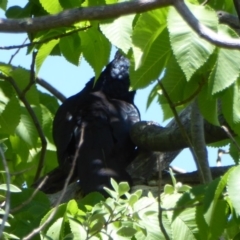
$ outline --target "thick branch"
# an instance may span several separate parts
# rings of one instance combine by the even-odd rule
[[[134,125],[131,130],[131,137],[134,143],[141,148],[146,149],[152,151],[157,151],[164,152],[181,150],[184,148],[188,147],[188,144],[183,138],[179,128],[175,121],[176,120],[172,120],[165,128],[160,126],[155,123],[151,122],[144,122],[146,121],[139,122]],[[219,141],[224,140],[229,138],[223,129],[217,126],[213,125],[204,120],[204,128],[205,140],[207,144],[213,143]],[[190,136],[191,131],[189,122],[190,124],[189,108],[187,108],[181,112],[180,117],[181,121],[185,128],[188,135]]]
[[[87,20],[97,20],[115,18],[125,15],[144,12],[150,10],[157,9],[155,8],[165,7],[173,4],[173,0],[138,0],[121,3],[102,6],[92,7],[83,8],[83,7],[67,10],[57,14],[34,18],[14,19],[0,19],[0,31],[5,32],[13,33],[28,32],[35,32],[43,30],[51,29],[60,27],[69,26],[77,22]]]
[[[221,37],[216,33],[210,29],[201,24],[195,17],[188,8],[185,3],[181,0],[136,0],[134,1],[125,2],[114,4],[94,7],[90,7],[84,8],[83,7],[67,10],[64,11],[58,14],[51,15],[34,18],[14,19],[4,19],[0,18],[0,32],[18,33],[23,32],[34,32],[56,28],[60,27],[69,26],[80,21],[89,20],[100,20],[105,19],[116,18],[121,16],[126,15],[144,12],[155,9],[163,7],[171,6],[171,5],[175,7],[179,13],[184,19],[192,28],[199,36],[217,46],[227,48],[236,49],[240,49],[240,42],[238,39],[234,39],[222,36]]]

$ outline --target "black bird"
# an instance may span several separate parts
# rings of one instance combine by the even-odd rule
[[[76,150],[78,152],[78,156],[73,178],[77,176],[84,194],[94,191],[100,192],[106,196],[103,186],[110,187],[110,178],[114,178],[117,181],[127,181],[131,186],[131,178],[125,169],[135,157],[136,147],[131,140],[129,133],[131,126],[136,122],[140,120],[140,115],[138,110],[134,104],[134,99],[135,91],[129,91],[130,82],[129,77],[129,61],[117,51],[113,61],[107,65],[95,84],[93,78],[88,82],[83,90],[77,94],[67,99],[59,108],[55,116],[53,124],[53,136],[56,146],[59,165],[65,175],[70,171]]]

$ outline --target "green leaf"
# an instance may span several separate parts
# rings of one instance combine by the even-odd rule
[[[206,120],[214,125],[219,125],[218,114],[218,104],[217,99],[212,96],[209,95],[209,87],[205,84],[201,90],[197,98],[199,108],[203,116]],[[211,109],[211,111],[208,110]]]
[[[21,192],[21,189],[14,185],[10,184],[9,186],[10,188],[10,192]],[[0,190],[2,190],[7,191],[7,184],[0,184]]]
[[[46,236],[47,233],[50,234],[52,233],[48,231],[55,222],[58,221],[58,225],[57,223],[58,228],[56,229],[54,225],[52,229],[54,232],[55,236],[58,236],[58,234],[61,236],[63,235],[64,229],[63,225],[65,220],[63,217],[63,215],[65,219],[67,217],[65,216],[67,204],[62,204],[58,206],[58,210],[50,222],[49,226],[48,228],[44,228],[41,233],[42,237]],[[52,208],[42,219],[40,223],[40,225],[44,224],[47,220],[52,212],[53,212],[55,208]],[[62,239],[60,238],[62,237],[58,238],[59,239]],[[61,222],[62,224],[59,223]],[[48,239],[47,237],[46,239]]]
[[[52,1],[44,0],[39,0],[42,6],[47,12],[51,14],[55,14],[61,12],[63,9],[58,0],[50,0]]]
[[[119,187],[116,181],[112,178],[110,180],[111,185],[116,193],[117,192],[119,191]]]
[[[240,166],[238,166],[234,168],[229,175],[228,181],[227,184],[227,189],[229,196],[230,199],[235,210],[238,215],[240,215],[240,195],[238,194],[240,191],[240,183],[239,185],[240,179]]]
[[[97,29],[91,28],[84,32],[80,32],[81,41],[82,45],[83,56],[93,69],[95,73],[95,79],[97,79],[101,72],[103,67],[107,64],[109,59],[111,46],[110,45],[108,41]]]
[[[64,37],[60,39],[60,44],[59,42],[60,49],[64,57],[71,63],[76,65],[76,67],[79,63],[80,56],[81,52],[81,41],[78,33],[74,33],[69,36]]]
[[[139,198],[138,197],[136,194],[131,194],[128,200],[129,205],[132,206],[137,202]]]
[[[77,7],[81,6],[82,0],[67,0],[69,1],[63,0],[59,0],[59,2],[64,9],[68,9]]]
[[[78,240],[79,239],[87,239],[87,233],[83,226],[79,223],[77,222],[73,219],[69,219],[69,223],[72,235],[70,239]],[[67,235],[66,238],[67,240]]]
[[[3,111],[0,115],[0,132],[3,133],[10,134],[14,134],[15,130],[18,125],[20,121],[21,110],[19,101],[13,96],[5,106],[4,110]]]
[[[178,13],[174,8],[171,8],[169,12],[168,21],[168,27],[170,34],[170,38],[171,44],[173,51],[178,63],[185,74],[188,82],[193,75],[207,60],[216,47],[205,40],[199,37],[186,22]],[[218,19],[215,12],[203,6],[198,6],[186,3],[191,11],[198,20],[203,24],[212,29],[216,29],[218,24]]]
[[[3,236],[6,237],[3,239],[20,239],[20,238],[13,234],[8,234],[10,233],[3,232]]]
[[[7,2],[9,1],[6,0],[0,0],[0,8],[4,10],[5,12],[7,7]]]
[[[43,193],[39,191],[33,195],[34,190],[36,189],[32,189],[28,188],[29,189],[22,189],[22,192],[15,193],[11,193],[11,201],[10,205],[12,210],[13,209],[18,208],[18,209],[19,210],[14,212],[14,218],[8,220],[11,226],[9,229],[9,232],[17,236],[21,239],[32,231],[32,229],[39,227],[39,221],[50,208],[50,203],[48,197]],[[31,201],[26,204],[22,207],[21,204],[29,200],[30,195],[31,197],[32,195]]]
[[[100,28],[103,33],[110,42],[114,45],[119,48],[126,54],[127,54],[132,44],[131,38],[132,34],[132,23],[134,19],[135,15],[136,14],[132,15],[122,16],[113,20],[109,23],[105,21],[105,22],[100,24]]]
[[[16,82],[20,90],[24,92],[27,100],[30,104],[37,105],[39,104],[39,96],[37,88],[35,84],[31,85],[31,86],[26,92],[26,89],[32,80],[31,78],[30,80],[30,71],[20,67],[18,67],[12,71],[10,75],[13,77]]]
[[[184,240],[194,240],[199,238],[197,238],[198,234],[198,228],[195,219],[195,208],[186,208],[183,212],[175,218],[171,225],[173,237],[173,239]]]
[[[216,179],[210,183],[207,187],[204,198],[203,205],[204,218],[208,226],[208,239],[209,239],[213,240],[218,238],[223,231],[227,222],[227,206],[226,201],[224,201],[220,200],[220,196],[222,195],[225,185],[226,177],[222,179]]]
[[[22,109],[23,113],[22,112],[20,122],[16,129],[16,133],[18,136],[32,147],[36,147],[37,142],[38,138],[38,134],[35,125],[34,125],[32,120],[28,114],[27,114],[25,109]]]
[[[146,56],[148,56],[150,48],[157,38],[166,27],[166,17],[168,12],[168,8],[163,8],[159,9],[143,13],[142,13],[138,19],[133,31],[132,40],[133,48],[132,46],[134,56],[135,64],[135,69],[138,69],[145,61]]]
[[[169,51],[170,46],[168,33],[166,27],[156,38],[156,39],[150,47],[149,45],[149,51],[147,55],[145,55],[145,61],[144,65],[141,65],[136,71],[133,62],[131,63],[130,68],[130,73],[131,85],[134,89],[141,88],[142,88],[150,84],[152,80],[154,80],[158,79],[166,66],[166,64],[168,61],[171,51]]]
[[[19,6],[11,6],[13,7],[9,7],[6,12],[6,16],[7,18],[11,18],[16,19],[26,17],[25,15],[24,17],[24,8],[23,8]],[[1,2],[3,0],[0,0],[0,4]]]
[[[9,76],[11,71],[13,70],[12,66],[4,63],[0,63],[0,73],[1,71],[4,75]]]
[[[168,184],[167,183],[164,187],[164,193],[167,194],[173,194],[174,192],[174,187],[172,185]]]
[[[120,182],[119,185],[118,192],[119,196],[121,196],[128,192],[130,189],[129,184],[126,182]]]
[[[172,55],[169,59],[166,65],[166,70],[163,78],[161,81],[170,98],[173,103],[176,103],[185,99],[184,96],[184,89],[187,83],[185,76],[178,65],[174,56]],[[168,102],[163,94],[159,96],[161,103],[168,103]]]
[[[40,68],[44,61],[51,52],[56,45],[58,44],[59,40],[52,40],[44,44],[40,47],[36,57],[36,75],[39,72]]]
[[[239,100],[240,86],[240,81],[237,82],[229,88],[225,90],[221,96],[222,109],[224,116],[230,127],[235,133],[239,135],[240,133],[240,111],[238,108],[240,104]]]
[[[14,94],[14,91],[12,87],[9,82],[4,81],[0,81],[0,102],[4,103],[3,106],[4,108],[5,106],[5,104],[7,104]],[[0,110],[1,112],[5,109],[1,107],[0,106]]]
[[[230,143],[229,152],[235,163],[236,164],[238,165],[240,162],[240,153],[238,148],[235,143],[232,142]],[[236,141],[239,146],[240,144],[240,137],[238,136],[236,136],[235,138],[235,142]]]
[[[46,233],[46,237],[45,235],[43,239],[46,240],[50,239],[54,240],[58,240],[61,239],[61,233],[63,221],[63,218],[58,218],[60,219],[55,220],[55,222],[51,225]]]
[[[76,201],[74,200],[70,200],[67,204],[67,210],[66,208],[67,213],[72,215],[73,216],[78,213],[78,206]]]
[[[127,238],[134,236],[134,235],[137,231],[137,230],[130,226],[129,227],[125,226],[121,227],[117,232],[117,234],[124,237],[129,237]]]
[[[216,94],[218,92],[222,91],[234,83],[237,79],[239,75],[240,67],[240,59],[239,52],[240,51],[231,49],[219,48],[218,54],[215,66],[214,67],[209,78],[210,83],[212,87],[212,94]],[[237,37],[237,35],[226,25],[220,25],[219,28],[219,34],[228,37]]]

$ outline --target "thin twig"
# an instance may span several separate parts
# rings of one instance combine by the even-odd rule
[[[16,51],[11,57],[8,63],[10,65],[13,59],[18,53],[21,49],[21,47],[19,47]],[[27,37],[22,44],[20,46],[24,44],[27,40]],[[0,47],[0,49],[1,49],[1,48]]]
[[[194,152],[192,143],[185,129],[184,128],[183,124],[182,124],[177,112],[174,105],[169,96],[165,88],[160,80],[158,80],[159,85],[161,88],[166,99],[167,100],[170,107],[173,113],[175,120],[177,123],[179,127],[179,129],[184,139],[188,145],[191,151]]]
[[[46,81],[41,78],[36,78],[36,83],[43,87],[44,88],[52,94],[62,102],[64,102],[66,99],[66,97],[59,91]]]
[[[235,139],[229,130],[226,126],[222,125],[221,127],[232,141],[234,143],[240,153],[240,146]]]
[[[23,240],[28,240],[30,239],[44,229],[51,221],[55,215],[58,209],[58,207],[62,200],[67,189],[69,183],[73,175],[78,157],[79,153],[80,146],[82,145],[83,141],[85,125],[83,124],[81,128],[81,135],[79,141],[73,160],[72,165],[67,178],[65,182],[64,187],[59,198],[54,207],[54,209],[51,213],[48,218],[42,225],[37,228],[36,227],[33,231],[23,238]]]
[[[25,43],[27,39],[25,39],[24,43],[20,45],[8,46],[0,47],[0,50],[5,50],[18,49],[16,52],[16,53],[22,48],[37,45],[45,43],[50,41],[54,39],[57,39],[65,37],[73,34],[74,33],[81,31],[84,31],[90,28],[91,28],[91,26],[87,26],[85,27],[79,28],[69,32],[65,33],[59,34],[55,36],[50,37],[43,40],[38,41],[24,44]],[[9,63],[10,64],[11,60]]]
[[[170,237],[169,237],[167,232],[164,226],[162,216],[163,218],[163,211],[161,205],[161,191],[162,175],[161,163],[161,159],[162,158],[158,157],[158,173],[159,177],[158,182],[158,213],[159,225],[162,232],[166,240],[170,240]]]
[[[37,54],[37,52],[33,52],[32,55],[32,59],[30,73],[30,77],[28,85],[26,86],[24,90],[22,90],[22,95],[25,96],[26,94],[35,83],[35,69],[34,71],[35,65],[35,61]]]
[[[0,239],[2,239],[3,229],[4,231],[5,224],[8,218],[10,209],[10,177],[9,171],[6,159],[4,153],[2,149],[2,146],[0,146],[0,155],[2,159],[3,166],[6,174],[6,183],[7,189],[6,193],[5,208],[5,212],[3,216],[2,221],[0,225]]]
[[[207,81],[202,81],[199,85],[199,86],[193,94],[192,94],[187,98],[181,101],[174,104],[175,107],[183,105],[190,102],[191,101],[195,98],[202,89],[204,85],[206,82]]]
[[[204,5],[203,6],[207,4],[210,0],[206,0],[200,5]]]
[[[41,182],[29,198],[25,201],[21,203],[21,204],[14,208],[9,211],[12,213],[19,211],[22,208],[30,203],[36,195],[41,188],[45,183],[48,178],[48,176],[46,176]]]
[[[9,81],[15,90],[19,98],[23,103],[32,119],[42,143],[42,147],[40,156],[40,160],[41,165],[39,164],[35,178],[38,177],[39,177],[41,170],[43,166],[43,161],[41,161],[41,159],[44,159],[45,157],[47,142],[44,134],[39,121],[35,113],[31,107],[29,103],[21,91],[16,83],[13,78],[0,75],[2,76],[0,77],[8,81]],[[36,182],[36,179],[35,180]]]
[[[198,169],[199,174],[203,183],[207,183],[212,181],[212,178],[208,160],[207,148],[206,147],[204,132],[204,121],[199,109],[197,101],[197,99],[195,99],[192,104],[191,107],[191,137],[194,149],[194,152],[196,157],[195,162]]]

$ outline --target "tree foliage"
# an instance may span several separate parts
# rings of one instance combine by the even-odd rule
[[[163,110],[165,120],[173,117],[172,107],[179,112],[196,100],[202,117],[213,125],[220,126],[219,115],[223,114],[235,141],[227,140],[224,144],[230,143],[230,153],[237,165],[239,161],[240,125],[240,72],[239,35],[231,24],[223,24],[216,10],[221,10],[231,14],[236,14],[234,3],[230,0],[217,1],[211,0],[204,4],[195,0],[183,1],[169,1],[162,8],[155,7],[148,11],[144,10],[132,11],[129,15],[118,14],[112,19],[100,17],[86,19],[72,24],[64,24],[60,27],[48,29],[46,22],[40,30],[28,31],[28,43],[17,46],[2,46],[0,50],[27,48],[27,54],[32,54],[32,67],[28,69],[5,62],[0,62],[0,151],[2,160],[0,164],[1,173],[0,198],[2,203],[0,229],[4,239],[165,239],[217,239],[222,236],[226,239],[238,239],[240,235],[239,222],[240,208],[239,181],[239,166],[230,169],[225,175],[206,184],[192,188],[177,182],[172,175],[173,185],[165,185],[159,201],[150,193],[142,198],[140,189],[133,193],[128,193],[129,188],[126,183],[117,184],[112,180],[113,190],[107,190],[111,197],[105,200],[100,194],[93,193],[80,200],[74,200],[52,207],[46,195],[31,188],[33,182],[57,166],[56,151],[52,137],[52,121],[59,105],[56,91],[52,91],[47,85],[42,84],[51,93],[43,93],[36,87],[39,82],[38,74],[46,58],[57,55],[62,57],[72,64],[78,66],[82,56],[94,70],[96,79],[109,61],[110,53],[113,46],[121,50],[131,61],[130,72],[131,85],[133,89],[145,88],[153,82],[156,83],[147,100],[149,106],[156,97]],[[6,13],[6,20],[0,22],[0,30],[14,19],[18,20],[20,25],[25,21],[31,22],[30,18],[39,19],[43,16],[48,17],[53,14],[58,14],[62,17],[71,9],[90,9],[97,14],[100,10],[99,6],[109,6],[113,4],[129,4],[129,1],[105,0],[68,0],[29,0],[24,7],[9,5],[7,0],[1,0],[0,7]],[[192,15],[184,15],[183,8],[191,11]],[[198,20],[199,28],[193,28]]]

